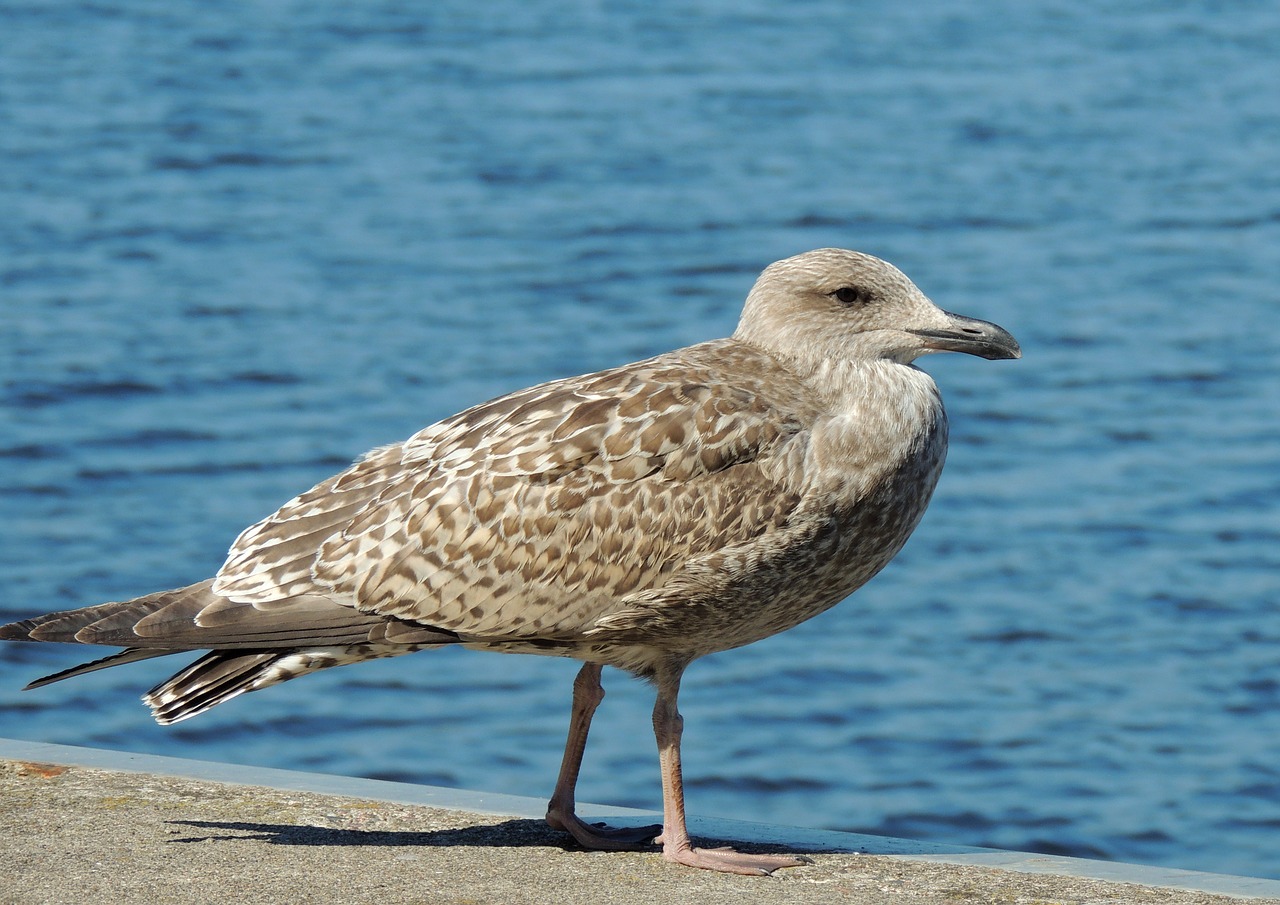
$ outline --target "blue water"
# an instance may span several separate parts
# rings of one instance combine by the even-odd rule
[[[694,664],[683,693],[689,802],[693,812],[1277,877],[1280,822],[1280,409],[1280,15],[1270,3],[1014,3],[548,3],[116,2],[3,4],[0,117],[0,618],[118,599],[207,577],[238,530],[370,448],[503,391],[727,334],[757,270],[774,259],[825,244],[859,248],[896,262],[945,308],[1003,323],[1024,343],[1023,362],[929,358],[954,420],[951,457],[930,512],[900,558],[851,601],[783,636]],[[72,649],[11,644],[0,649],[0,735],[545,796],[555,778],[573,663],[448,651],[333,671],[236,701],[172,730],[154,726],[135,696],[178,666],[160,660],[22,694],[23,682],[77,661]],[[610,674],[580,791],[583,799],[656,808],[660,795],[645,686]]]

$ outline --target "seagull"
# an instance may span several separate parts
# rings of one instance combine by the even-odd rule
[[[0,627],[0,639],[122,646],[124,651],[34,681],[28,689],[115,665],[188,651],[209,652],[143,696],[161,725],[185,720],[234,697],[326,668],[452,645],[495,652],[560,656],[579,660],[565,751],[545,820],[591,850],[636,850],[660,843],[665,859],[696,868],[756,875],[805,863],[807,858],[694,847],[687,830],[680,755],[683,721],[676,704],[683,672],[697,658],[762,640],[820,614],[857,590],[894,558],[918,523],[937,483],[947,448],[947,420],[936,384],[912,362],[926,354],[951,350],[994,360],[1020,358],[1017,341],[1001,327],[939,309],[895,266],[865,253],[826,247],[767,266],[751,290],[734,334],[608,370],[549,382],[479,404],[427,427],[406,441],[376,449],[240,533],[215,577],[183,588],[36,617]],[[575,788],[593,714],[604,696],[600,673],[608,665],[650,682],[656,691],[653,721],[662,778],[663,825],[616,829],[587,823],[575,814]]]

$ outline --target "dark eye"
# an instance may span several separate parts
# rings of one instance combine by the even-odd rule
[[[867,290],[855,287],[850,287],[846,286],[836,290],[831,294],[842,304],[848,306],[864,303],[869,300],[870,295]]]

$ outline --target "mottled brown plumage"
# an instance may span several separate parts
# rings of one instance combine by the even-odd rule
[[[573,813],[573,789],[592,712],[602,696],[599,668],[610,664],[654,681],[659,691],[654,716],[664,778],[664,851],[668,857],[694,866],[756,874],[796,863],[790,859],[694,849],[684,828],[676,696],[682,671],[696,657],[763,639],[820,613],[860,587],[897,553],[924,512],[946,455],[946,420],[936,386],[910,362],[931,351],[963,351],[989,358],[1017,358],[1018,346],[1000,327],[942,312],[891,264],[854,252],[826,248],[773,264],[760,276],[734,335],[595,374],[555,381],[489,401],[432,425],[403,443],[378,449],[243,532],[213,580],[140,598],[40,617],[0,628],[0,638],[123,645],[121,654],[39,680],[40,684],[123,662],[199,648],[213,651],[144,697],[164,724],[187,718],[229,698],[323,668],[455,643],[488,650],[568,656],[585,661],[575,687],[569,742],[547,820],[593,848],[632,847],[639,835],[585,826]]]

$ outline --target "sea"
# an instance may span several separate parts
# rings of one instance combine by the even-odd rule
[[[819,246],[854,247],[894,262],[943,308],[1003,324],[1023,343],[1021,362],[938,355],[919,362],[940,384],[953,423],[949,462],[923,524],[887,570],[843,604],[781,636],[693,663],[683,686],[687,791],[691,813],[1280,878],[1280,7],[1258,0],[888,2],[884,0],[548,0],[544,2],[5,0],[0,26],[0,621],[134,596],[211,576],[239,531],[361,455],[465,407],[533,383],[611,366],[730,333],[755,275],[771,261]],[[574,662],[449,650],[339,669],[241,698],[173,728],[154,726],[137,696],[180,666],[179,657],[139,664],[24,693],[22,684],[97,652],[8,642],[0,647],[0,736],[534,796],[549,795],[561,754]],[[582,800],[657,809],[661,799],[647,685],[609,671],[579,790]]]

